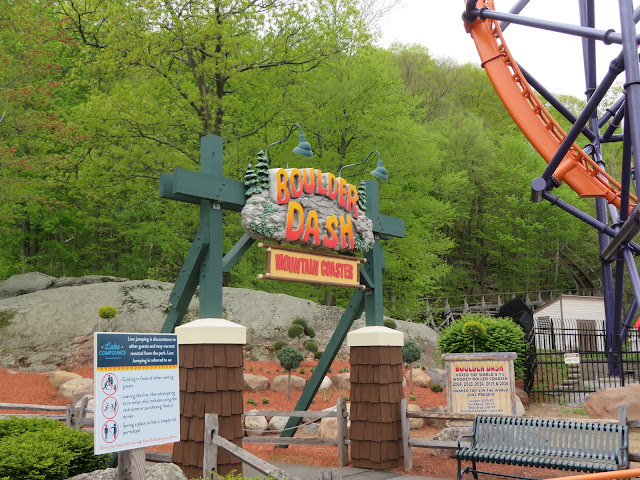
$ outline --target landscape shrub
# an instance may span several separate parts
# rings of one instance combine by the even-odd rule
[[[118,311],[115,307],[107,305],[108,306],[103,306],[99,308],[98,313],[100,317],[101,318],[106,319],[110,319],[114,318],[118,315]]]
[[[292,321],[292,325],[293,324],[301,325],[303,328],[303,330],[309,327],[308,322],[305,318],[301,317],[297,317]]]
[[[319,350],[318,351],[314,353],[314,358],[315,360],[319,360],[322,356],[324,352]]]
[[[295,339],[293,338],[298,338],[304,334],[304,328],[302,325],[298,324],[292,324],[288,329],[287,334],[290,338]]]
[[[464,324],[471,321],[477,321],[486,327],[486,335],[475,339],[475,352],[514,352],[518,354],[514,362],[516,378],[522,378],[524,362],[528,352],[528,346],[524,338],[524,332],[518,325],[509,318],[496,318],[479,315],[463,314],[461,318],[442,331],[437,341],[437,345],[440,353],[473,353],[473,338],[463,333]]]
[[[274,343],[273,346],[274,351],[278,352],[283,346],[287,346],[287,344],[285,341],[279,340]]]
[[[108,459],[106,455],[94,456],[92,435],[84,432],[67,428],[59,422],[47,419],[38,419],[13,417],[7,420],[0,421],[0,478],[7,475],[12,479],[49,479],[66,478],[95,470],[104,468]],[[4,453],[10,451],[17,458],[11,459],[5,459]],[[27,465],[26,470],[22,467],[22,463]],[[57,466],[51,470],[53,463]]]
[[[32,432],[50,429],[57,429],[66,428],[61,422],[50,420],[52,419],[20,417],[15,416],[8,419],[0,421],[0,442],[5,436],[14,435],[20,435],[26,432]]]
[[[304,330],[304,334],[310,337],[310,338],[314,338],[316,336],[316,332],[314,328],[311,326],[306,326]]]
[[[306,340],[303,345],[305,349],[306,350],[310,352],[315,354],[318,350],[318,346],[316,342],[313,340]]]
[[[52,443],[47,439],[42,437],[39,432],[26,432],[20,435],[11,435],[4,437],[0,443],[0,478],[7,477],[13,480],[63,480],[69,478],[69,466],[75,455],[63,446]]]
[[[395,321],[391,319],[384,319],[384,321],[383,323],[385,327],[392,329],[397,329],[397,325]]]

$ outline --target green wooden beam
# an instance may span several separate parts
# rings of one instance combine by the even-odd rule
[[[229,272],[241,258],[244,253],[255,243],[255,239],[251,238],[248,234],[244,234],[242,238],[232,247],[223,258],[223,272]]]
[[[199,230],[190,248],[185,261],[176,281],[169,299],[171,306],[162,328],[161,333],[170,333],[174,332],[175,327],[181,324],[188,307],[198,285],[199,271],[200,265],[208,248],[208,239],[207,232]]]
[[[365,253],[366,262],[364,264],[364,268],[373,282],[371,289],[367,290],[365,299],[366,321],[366,326],[383,326],[383,299],[382,276],[384,261],[384,251],[381,246],[379,238],[376,237],[374,245],[372,249]]]
[[[312,375],[294,409],[297,411],[306,411],[309,407],[330,367],[345,339],[354,321],[361,316],[364,309],[364,292],[361,290],[356,290],[343,314]],[[296,431],[293,427],[297,426],[301,421],[303,417],[290,417],[280,437],[292,437]]]
[[[185,169],[178,168],[173,171],[172,186],[172,194],[188,198],[206,199],[221,203],[224,208],[229,210],[240,211],[245,204],[245,187],[243,183],[238,181],[227,179],[220,175],[213,175],[190,171]]]

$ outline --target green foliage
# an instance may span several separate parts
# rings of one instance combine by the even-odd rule
[[[292,347],[288,346],[284,346],[277,352],[277,357],[280,362],[281,367],[288,370],[292,370],[298,368],[300,364],[304,359],[303,354],[298,350]]]
[[[416,399],[416,397],[412,394],[409,395],[409,400],[411,401],[415,401]]]
[[[118,315],[118,311],[115,307],[107,305],[108,306],[103,306],[99,308],[98,313],[100,317],[101,318],[106,319],[110,319],[114,318]]]
[[[416,342],[410,341],[405,341],[403,348],[402,346],[402,351],[403,361],[410,364],[420,359],[422,353],[421,349]]]
[[[476,321],[467,321],[463,326],[462,333],[472,339],[472,346],[474,354],[475,352],[475,343],[476,339],[482,338],[486,335],[487,331],[485,326],[481,323]]]
[[[262,398],[261,401],[262,404],[268,404],[269,402],[270,401],[266,398]]]
[[[384,319],[384,326],[391,329],[397,329],[397,325],[395,321],[391,319]]]
[[[47,419],[34,419],[13,417],[8,420],[0,421],[0,477],[7,475],[16,479],[65,479],[71,476],[103,468],[106,464],[107,456],[93,456],[93,437],[88,433],[67,428],[58,422]]]
[[[431,391],[432,391],[435,393],[439,393],[443,391],[444,389],[444,387],[440,384],[436,383],[432,383],[430,386]]]
[[[304,334],[309,337],[311,338],[315,338],[316,334],[316,333],[315,329],[311,326],[307,326],[306,328],[305,326]]]
[[[287,333],[287,335],[292,339],[301,337],[304,333],[304,327],[301,325],[297,324],[293,324],[288,328]]]
[[[273,350],[277,352],[278,351],[283,347],[287,345],[287,344],[285,341],[279,340],[273,344]]]
[[[319,360],[322,356],[324,352],[325,351],[318,351],[314,353],[314,358],[315,360]]]
[[[308,322],[305,318],[301,317],[297,317],[292,321],[292,325],[300,325],[304,328],[302,329],[306,329],[309,327]]]
[[[509,318],[495,318],[478,315],[465,314],[442,331],[437,342],[438,349],[442,353],[473,353],[473,339],[463,333],[464,326],[467,322],[476,321],[482,324],[486,329],[486,336],[477,340],[475,346],[477,352],[517,352],[517,357],[514,362],[514,367],[517,377],[522,377],[524,362],[529,348],[524,338],[524,331]]]
[[[305,349],[306,350],[310,352],[315,354],[318,350],[318,346],[316,342],[313,340],[306,340],[303,345]]]
[[[247,403],[252,405],[257,406],[257,404],[256,400],[252,399],[253,398],[248,398],[247,401]]]

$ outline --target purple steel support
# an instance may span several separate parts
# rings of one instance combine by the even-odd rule
[[[609,107],[605,110],[605,114],[599,119],[598,126],[600,128],[604,126],[609,120],[611,118],[618,112],[625,102],[625,96],[623,95],[618,98],[618,99],[613,105]]]
[[[525,69],[518,63],[518,66],[529,84],[562,115],[574,125],[576,121],[576,116],[567,108],[551,93],[541,84]],[[595,135],[589,128],[585,127],[581,133],[587,137],[590,141],[594,141]]]
[[[622,53],[617,58],[610,63],[609,69],[603,80],[597,88],[589,100],[585,108],[563,140],[560,146],[547,166],[541,176],[546,180],[550,179],[558,166],[565,156],[593,114],[615,80],[619,74],[623,71],[622,59]]]
[[[529,0],[521,0],[516,4],[515,4],[509,12],[511,14],[519,14],[522,10],[529,2]],[[504,30],[508,27],[510,23],[508,22],[501,22],[500,24],[500,28],[504,33]]]
[[[605,310],[606,334],[606,349],[609,361],[609,373],[613,375],[619,375],[619,343],[616,331],[621,319],[624,272],[622,261],[618,262],[619,270],[616,271],[616,280],[615,285],[613,280],[612,263],[601,260],[601,270],[603,289],[603,298]],[[582,38],[583,59],[587,100],[591,100],[593,94],[596,90],[596,60],[595,41],[591,38]],[[594,0],[579,0],[580,21],[582,26],[593,28],[595,24],[594,15]],[[597,219],[608,225],[607,203],[604,198],[596,198],[596,205]],[[593,155],[598,165],[604,169],[605,165],[602,156],[598,135],[592,142]],[[597,108],[592,111],[589,120],[589,127],[592,131],[598,132]],[[600,253],[606,248],[609,242],[609,237],[603,232],[598,233]],[[614,210],[612,217],[616,214]]]
[[[632,322],[635,318],[637,307],[637,302],[635,296],[631,303],[623,324],[621,330],[620,335],[621,343],[623,343],[629,328],[632,326]]]
[[[632,0],[619,0],[619,6],[623,45],[622,56],[623,54],[626,81],[625,85],[626,99],[628,106],[628,115],[627,119],[631,124],[631,142],[634,152],[640,151],[640,72],[638,61],[638,57],[636,37],[636,33]],[[637,152],[634,157],[635,170],[640,172]],[[636,191],[640,191],[640,174],[636,178]]]

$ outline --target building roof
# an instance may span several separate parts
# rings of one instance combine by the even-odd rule
[[[594,319],[605,319],[604,302],[603,297],[567,295],[561,295],[539,307],[534,312],[534,318],[542,316],[557,317]]]

